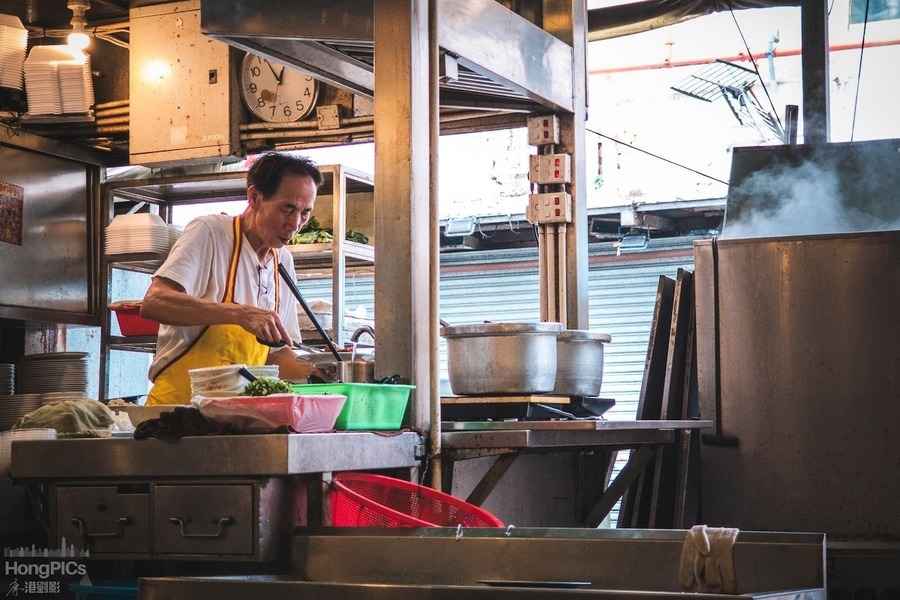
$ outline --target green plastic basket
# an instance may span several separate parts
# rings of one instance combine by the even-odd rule
[[[302,395],[319,395],[328,394],[345,395],[347,399],[342,410],[335,423],[335,430],[397,430],[401,428],[409,400],[410,392],[416,386],[361,383],[336,383],[332,384],[299,384],[291,386],[293,392]]]

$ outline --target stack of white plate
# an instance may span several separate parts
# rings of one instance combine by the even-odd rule
[[[12,364],[4,363],[0,363],[0,395],[9,395],[14,394],[15,390],[14,381],[15,383],[15,366]]]
[[[152,252],[163,254],[167,253],[172,242],[172,235],[170,227],[157,215],[149,213],[139,213],[116,216],[106,229],[106,254],[111,255]]]
[[[24,64],[25,83],[29,115],[77,113],[86,113],[94,102],[89,56],[66,45],[48,45],[33,47]]]
[[[0,431],[10,430],[20,418],[27,414],[36,410],[42,406],[44,402],[44,397],[40,394],[19,394],[8,396],[0,397]]]
[[[20,19],[14,15],[0,14],[0,87],[22,90],[23,86],[23,69],[28,35],[27,31],[23,26]]]
[[[26,355],[17,368],[18,391],[23,394],[45,394],[55,392],[71,392],[85,394],[88,386],[87,367],[87,353],[81,352],[60,352],[53,353]]]
[[[56,392],[43,394],[18,394],[7,396],[0,396],[0,431],[10,430],[19,419],[46,404],[68,400],[86,400],[87,396],[80,392]]]

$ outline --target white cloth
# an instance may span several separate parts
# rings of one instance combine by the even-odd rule
[[[171,280],[182,286],[188,295],[221,303],[226,289],[228,271],[233,245],[233,217],[225,215],[210,215],[196,218],[187,225],[183,234],[174,245],[167,259],[154,275]],[[270,258],[263,264],[244,235],[237,269],[234,302],[271,310],[275,308],[275,283],[277,267]],[[154,379],[158,372],[194,342],[204,330],[203,326],[178,327],[161,324],[157,344],[157,350],[149,370],[150,380]],[[279,276],[279,315],[291,339],[299,344],[301,336],[297,313],[299,304]],[[283,247],[279,251],[280,261],[293,273],[293,261],[289,252]]]
[[[679,582],[684,592],[695,592],[737,594],[737,583],[733,552],[739,529],[733,528],[711,528],[704,525],[697,525],[688,531],[682,549],[679,573]]]

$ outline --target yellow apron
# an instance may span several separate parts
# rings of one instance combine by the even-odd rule
[[[174,404],[189,404],[191,396],[189,370],[193,369],[238,364],[257,366],[266,363],[269,348],[258,342],[254,334],[236,324],[219,324],[206,327],[195,342],[162,369],[153,380],[153,386],[148,397],[147,405]],[[242,236],[239,216],[233,219],[234,242],[230,260],[226,288],[222,303],[233,303],[236,279],[242,244]],[[275,311],[278,312],[280,279],[277,270],[278,256],[273,248],[272,255],[276,269],[275,282]]]

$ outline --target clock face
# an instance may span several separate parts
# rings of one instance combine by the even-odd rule
[[[314,107],[318,91],[317,81],[312,77],[282,64],[273,62],[249,53],[243,59],[241,69],[241,78],[242,96],[249,110],[264,122],[295,122],[308,114]]]

